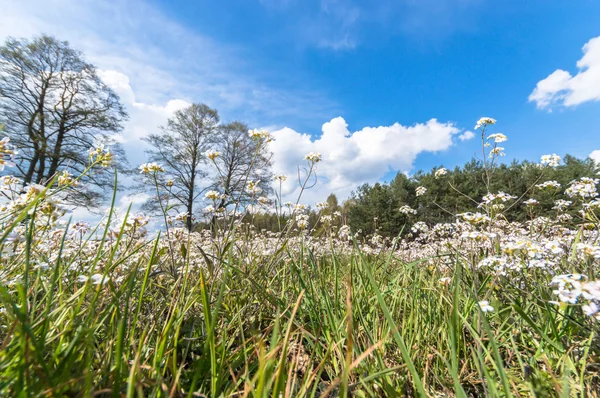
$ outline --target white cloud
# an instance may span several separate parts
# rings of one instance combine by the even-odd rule
[[[472,139],[475,135],[472,131],[465,131],[465,132],[459,135],[458,138],[460,141],[464,141]]]
[[[130,204],[133,205],[140,205],[146,202],[151,197],[149,194],[143,193],[137,193],[135,194],[127,195],[120,198],[119,202],[123,208],[127,208]]]
[[[174,99],[168,100],[164,106],[160,105],[148,104],[136,101],[136,98],[128,77],[123,73],[112,70],[100,70],[99,73],[100,78],[119,95],[122,101],[126,106],[129,112],[130,119],[126,124],[125,130],[121,135],[122,137],[121,142],[130,142],[143,137],[156,130],[159,126],[164,124],[168,118],[176,111],[184,108],[190,105],[187,101],[179,99]]]
[[[119,95],[129,114],[129,119],[125,124],[122,132],[114,136],[117,142],[121,143],[126,151],[129,162],[133,167],[146,161],[144,149],[148,148],[146,143],[141,139],[152,133],[157,132],[160,126],[165,125],[168,118],[176,111],[184,108],[190,105],[187,101],[180,99],[168,99],[164,105],[150,104],[138,101],[131,85],[129,77],[123,73],[113,70],[99,70],[98,72],[101,79]]]
[[[595,150],[591,152],[588,156],[590,158],[596,162],[596,163],[600,165],[600,148],[599,150]]]
[[[28,37],[45,33],[70,42],[73,47],[84,52],[86,58],[103,70],[117,72],[129,77],[127,84],[134,88],[138,101],[147,104],[166,104],[170,99],[204,102],[217,109],[228,119],[237,118],[254,125],[263,124],[265,119],[272,123],[281,123],[292,118],[307,121],[320,120],[337,106],[321,94],[318,88],[304,82],[295,81],[292,75],[271,70],[264,60],[248,56],[246,49],[224,43],[182,25],[148,2],[140,0],[115,0],[108,2],[84,0],[22,0],[3,2],[0,18],[0,41],[9,36]]]
[[[79,207],[75,208],[70,208],[66,216],[72,218],[72,222],[84,221],[82,222],[87,222],[93,225],[101,218],[99,215],[91,212],[87,209],[83,207]]]
[[[404,126],[398,123],[389,126],[367,127],[352,133],[348,130],[348,125],[342,117],[337,117],[322,125],[322,135],[314,140],[310,135],[297,132],[289,128],[284,128],[273,133],[275,141],[270,144],[273,152],[274,172],[286,174],[290,177],[285,184],[283,195],[288,199],[294,199],[299,192],[297,181],[297,166],[307,165],[304,156],[310,152],[320,152],[324,158],[318,165],[317,173],[319,181],[315,187],[307,192],[303,201],[310,203],[324,199],[329,193],[334,192],[342,199],[347,197],[359,184],[380,180],[389,171],[409,172],[418,154],[425,152],[436,152],[448,149],[453,143],[453,137],[462,131],[450,123],[441,123],[434,119],[411,126]]]
[[[580,71],[574,76],[564,70],[559,69],[555,71],[546,78],[538,82],[535,88],[529,97],[529,102],[535,102],[537,107],[541,109],[547,108],[551,109],[553,105],[575,106],[588,101],[600,101],[600,36],[590,39],[583,47],[583,57],[577,63],[577,67]]]

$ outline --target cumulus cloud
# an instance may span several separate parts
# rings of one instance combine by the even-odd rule
[[[99,70],[98,73],[101,79],[119,95],[129,114],[129,119],[124,125],[124,130],[120,133],[114,136],[117,142],[121,143],[126,151],[129,160],[131,164],[136,165],[146,161],[144,151],[148,146],[142,139],[150,134],[158,131],[159,126],[165,125],[168,118],[176,111],[184,108],[190,105],[187,101],[180,99],[172,99],[168,100],[163,104],[150,104],[138,101],[131,85],[129,77],[123,73],[113,70]]]
[[[146,202],[151,197],[149,194],[143,193],[135,193],[137,194],[126,195],[120,198],[119,203],[125,208],[131,204],[132,205],[140,205]]]
[[[535,88],[529,97],[529,102],[535,102],[538,109],[550,109],[556,105],[562,105],[566,107],[575,106],[588,101],[600,101],[600,36],[590,39],[583,47],[583,56],[576,64],[579,71],[576,75],[572,76],[569,72],[559,69],[550,74],[548,77],[538,82]]]
[[[130,121],[126,123],[126,128],[123,134],[123,142],[128,142],[132,140],[144,137],[153,131],[159,126],[165,123],[166,119],[176,111],[187,107],[191,104],[186,101],[181,99],[172,99],[167,101],[165,105],[148,104],[136,101],[135,95],[130,83],[129,78],[123,73],[112,70],[100,70],[99,75],[102,80],[118,94],[130,113]]]
[[[311,203],[325,198],[327,194],[334,192],[341,198],[347,197],[359,184],[380,180],[388,171],[397,171],[408,172],[417,156],[424,152],[436,152],[448,149],[453,143],[453,138],[462,131],[451,123],[442,123],[435,119],[409,126],[396,123],[390,126],[366,127],[351,133],[346,122],[342,117],[337,117],[322,125],[322,136],[313,139],[310,135],[297,132],[289,128],[284,128],[272,133],[276,140],[270,144],[273,152],[274,172],[294,177],[298,174],[297,166],[307,164],[303,157],[310,152],[321,152],[323,159],[317,166],[318,184],[308,192],[304,201]],[[283,195],[293,200],[298,193],[297,178],[291,178],[285,183]]]
[[[465,132],[459,135],[458,138],[460,141],[464,141],[472,139],[475,135],[472,131],[465,131]]]
[[[599,150],[595,150],[591,152],[588,156],[590,158],[596,162],[596,164],[600,165],[600,148]]]

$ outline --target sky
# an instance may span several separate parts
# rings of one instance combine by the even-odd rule
[[[162,125],[173,112],[197,101],[218,109],[223,121],[241,120],[253,127],[270,129],[276,140],[271,145],[275,172],[296,176],[297,166],[305,164],[304,155],[312,151],[324,155],[318,171],[319,183],[305,194],[303,201],[313,203],[333,192],[342,200],[361,184],[390,180],[398,171],[410,174],[437,166],[452,168],[469,160],[481,149],[474,126],[479,117],[488,116],[499,120],[493,130],[507,135],[505,162],[515,159],[537,160],[545,153],[600,157],[600,1],[590,0],[503,0],[230,0],[218,1],[196,0],[0,0],[0,39],[47,34],[68,41],[98,67],[102,79],[119,94],[131,116],[120,136],[132,166],[145,162],[143,137]],[[285,198],[295,198],[298,190],[291,177],[284,188]],[[124,195],[120,203],[143,201],[143,195]]]

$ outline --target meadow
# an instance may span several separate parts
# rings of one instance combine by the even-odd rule
[[[63,171],[46,185],[21,186],[18,178],[2,176],[0,252],[0,392],[2,396],[251,397],[354,396],[358,397],[405,396],[440,397],[594,397],[600,395],[600,279],[597,266],[600,260],[598,179],[586,176],[566,186],[550,181],[539,181],[526,198],[494,191],[474,200],[473,211],[456,215],[456,222],[431,225],[418,221],[418,210],[405,206],[397,209],[415,221],[395,239],[358,235],[324,204],[317,205],[318,221],[311,226],[301,197],[288,205],[261,197],[256,181],[245,181],[251,201],[219,208],[223,193],[208,191],[204,228],[186,229],[186,214],[177,213],[167,200],[161,204],[162,214],[156,220],[125,210],[115,211],[116,190],[109,210],[97,226],[71,219],[61,204],[61,195],[82,178]],[[506,137],[485,130],[496,121],[484,117],[478,122],[488,187]],[[248,215],[259,208],[282,215],[280,231],[256,231],[248,221]],[[106,147],[91,148],[86,173],[110,172],[111,154]],[[535,195],[539,190],[556,192],[555,217],[535,217]],[[527,206],[532,216],[525,222],[510,222],[502,215],[510,206]],[[307,188],[322,156],[308,153],[302,188]],[[163,171],[160,163],[140,165],[140,173],[153,179]],[[3,139],[0,159],[9,171],[14,149]],[[561,158],[551,154],[541,158],[540,168],[558,167]],[[253,130],[249,135],[261,145],[268,145],[269,133]],[[436,174],[440,184],[451,182],[452,172],[440,168]],[[156,233],[148,229],[153,222],[162,225]],[[427,186],[417,188],[417,195],[427,195]],[[564,211],[577,208],[575,218]],[[212,152],[206,155],[214,160],[220,153]]]

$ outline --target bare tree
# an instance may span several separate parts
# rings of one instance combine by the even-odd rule
[[[213,178],[213,188],[226,195],[219,203],[219,207],[224,208],[238,201],[243,204],[249,200],[251,195],[245,188],[249,181],[256,182],[261,189],[263,196],[268,196],[272,191],[271,182],[272,178],[271,167],[271,156],[265,145],[259,145],[258,141],[251,139],[248,134],[248,125],[236,121],[220,126],[212,145],[220,154],[214,160],[219,170],[219,175]]]
[[[160,133],[150,135],[144,139],[153,147],[147,153],[151,161],[162,164],[165,170],[157,179],[161,193],[169,190],[169,195],[174,201],[176,206],[185,208],[187,229],[192,230],[195,205],[199,200],[207,187],[206,183],[203,190],[201,181],[207,175],[203,167],[206,163],[205,153],[210,146],[218,129],[219,117],[218,112],[204,104],[194,104],[184,109],[177,111],[168,121],[166,126],[162,127]],[[145,208],[155,208],[156,198],[152,198]]]
[[[95,66],[85,61],[82,53],[71,48],[68,43],[45,35],[30,40],[9,38],[0,49],[0,118],[6,125],[6,132],[19,150],[17,174],[26,183],[47,183],[60,169],[67,168],[74,173],[81,173],[87,165],[89,148],[100,144],[111,145],[111,153],[116,154],[117,166],[123,169],[126,161],[122,150],[113,137],[122,130],[122,124],[128,117],[117,95],[99,79]],[[88,207],[97,206],[105,194],[106,188],[112,184],[112,173],[91,173],[68,196],[70,202]]]

